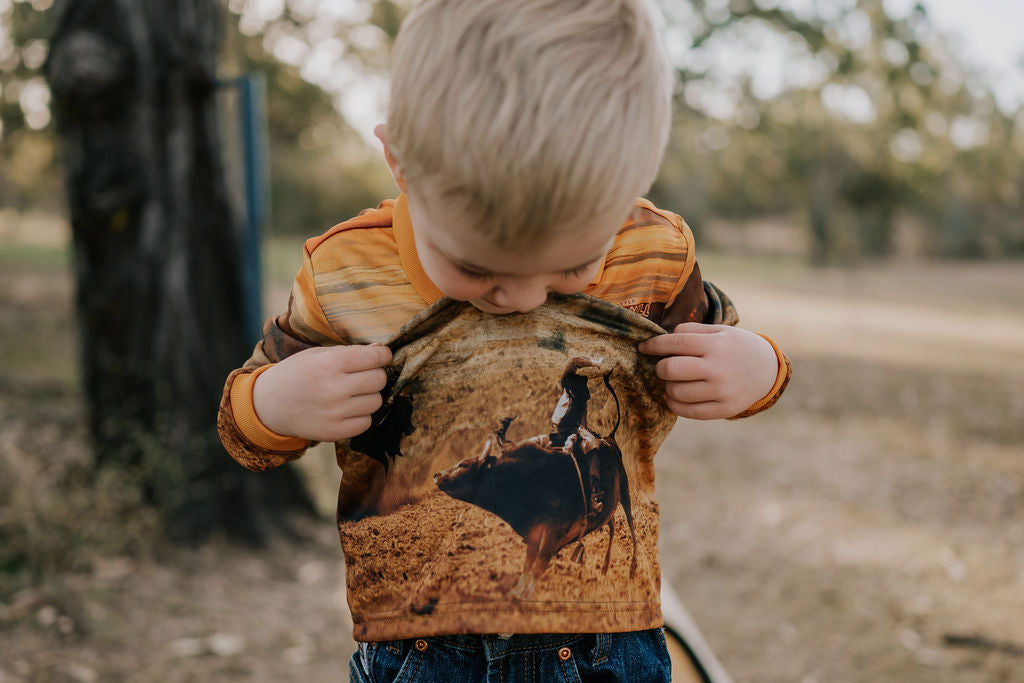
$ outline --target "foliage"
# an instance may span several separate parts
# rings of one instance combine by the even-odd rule
[[[818,261],[901,254],[922,257],[999,257],[1024,255],[1024,107],[1014,112],[999,108],[987,80],[952,51],[920,4],[907,17],[891,18],[881,0],[837,0],[810,4],[785,0],[657,0],[667,18],[666,39],[680,76],[675,129],[662,174],[652,192],[655,200],[682,213],[699,233],[719,218],[741,224],[766,215],[801,226]],[[410,0],[352,0],[330,4],[313,0],[222,0],[225,8],[222,77],[258,70],[267,76],[272,203],[271,231],[313,234],[395,192],[367,130],[354,130],[338,112],[342,103],[361,98],[366,108],[379,110],[390,45]],[[36,77],[48,30],[46,0],[0,0],[0,34],[10,33],[11,41],[0,40],[0,122],[0,206],[55,206],[59,193],[53,141],[43,112],[28,123],[21,93]],[[41,113],[47,96],[38,90],[29,98]]]
[[[0,370],[0,601],[4,601],[8,590],[54,570],[80,569],[97,555],[145,553],[158,536],[160,511],[142,505],[141,472],[111,467],[96,467],[91,457],[74,362],[75,334],[66,254],[41,247],[33,259],[24,259],[24,250],[0,246]],[[152,450],[146,464],[167,467]]]
[[[919,3],[907,18],[891,19],[880,0],[834,3],[826,17],[821,4],[816,13],[799,12],[775,2],[694,0],[692,10],[666,10],[693,43],[681,60],[677,120],[665,170],[654,192],[663,202],[677,207],[700,226],[701,219],[716,216],[744,219],[765,214],[783,214],[800,219],[807,226],[818,261],[890,254],[899,245],[901,225],[917,229],[914,256],[985,257],[1024,255],[1024,167],[1018,162],[1024,152],[1024,106],[1014,113],[1001,111],[985,81],[953,55]],[[765,43],[785,59],[780,87],[766,87],[757,60],[766,57]],[[745,67],[728,73],[721,67],[723,55],[736,60],[740,50],[753,56]]]
[[[289,63],[274,56],[273,47],[285,43],[294,47],[307,45],[311,39],[306,33],[312,18],[298,10],[302,3],[281,4],[282,13],[266,24],[246,24],[244,15],[230,13],[226,21],[222,52],[222,70],[231,73],[261,72],[267,81],[267,121],[270,158],[271,232],[313,235],[377,203],[396,191],[380,157],[338,113],[335,98],[326,90],[304,78],[301,60],[293,59]],[[329,41],[331,50],[351,49],[345,37],[358,26],[338,20],[330,22],[330,37],[322,36],[324,25],[319,23],[322,39]],[[364,48],[353,58],[359,63],[377,63],[382,69],[386,56]],[[375,16],[387,25],[395,21],[387,11],[379,10]],[[228,11],[240,12],[244,4],[226,2]]]
[[[0,457],[0,472],[3,476],[0,493],[5,503],[0,529],[0,593],[10,583],[17,586],[20,573],[35,577],[55,572],[87,568],[96,556],[144,554],[152,548],[161,533],[160,510],[144,503],[140,483],[144,479],[137,471],[110,466],[95,468],[91,463],[75,462],[48,472],[43,470],[37,458],[31,472],[11,472],[11,464]]]
[[[48,36],[52,28],[50,14],[35,8],[48,6],[49,2],[13,2],[0,0],[0,208],[7,207],[23,210],[33,207],[53,210],[62,206],[61,197],[63,189],[56,167],[56,147],[51,128],[49,108],[49,92],[40,71],[48,51]]]
[[[225,12],[220,70],[222,79],[253,71],[264,73],[268,89],[267,130],[270,158],[271,231],[313,234],[376,203],[394,190],[389,177],[374,153],[337,112],[329,94],[300,77],[299,68],[276,59],[267,52],[264,31],[250,37],[238,32],[238,17]],[[49,0],[7,2],[0,0],[0,208],[62,210],[64,189],[59,169],[59,156],[50,113],[50,96],[41,72],[53,26]],[[224,126],[230,133],[239,131],[232,107],[224,106]],[[397,25],[395,15],[381,8],[375,15],[384,25]],[[229,163],[240,176],[238,149],[225,149]],[[288,19],[281,19],[275,32],[279,36]]]

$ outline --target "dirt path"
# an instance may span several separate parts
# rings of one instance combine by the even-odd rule
[[[771,413],[740,423],[679,423],[668,446],[659,454],[665,570],[729,669],[741,681],[820,683],[867,681],[1024,682],[1024,393],[1024,310],[1015,299],[1024,289],[1024,268],[996,270],[1001,279],[969,266],[883,271],[864,286],[873,297],[850,295],[851,287],[825,277],[823,283],[795,282],[775,287],[741,276],[722,285],[741,304],[745,325],[771,333],[794,357],[796,372],[787,396]],[[941,306],[933,286],[941,282],[953,293]],[[984,274],[986,297],[977,296],[977,275]]]

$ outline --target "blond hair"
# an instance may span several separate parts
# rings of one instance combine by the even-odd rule
[[[404,21],[394,48],[388,116],[389,142],[412,193],[439,198],[475,221],[485,239],[502,248],[543,243],[552,225],[581,227],[590,219],[615,211],[624,217],[633,199],[649,190],[661,163],[671,117],[672,75],[645,0],[424,0]]]

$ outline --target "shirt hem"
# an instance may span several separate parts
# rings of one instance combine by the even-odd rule
[[[457,608],[446,611],[435,610],[431,614],[372,617],[353,615],[353,634],[356,641],[371,642],[446,635],[512,633],[520,634],[557,633],[608,633],[645,630],[663,626],[663,620],[660,604],[644,603],[633,608],[610,605],[550,604],[548,610],[529,607],[475,605],[462,611]]]

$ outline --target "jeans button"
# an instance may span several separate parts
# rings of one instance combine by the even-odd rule
[[[426,640],[422,639],[417,639],[414,644],[415,649],[420,652],[424,652],[428,649],[428,644]]]
[[[561,661],[566,661],[571,658],[572,654],[569,647],[563,647],[558,650],[558,655]]]

